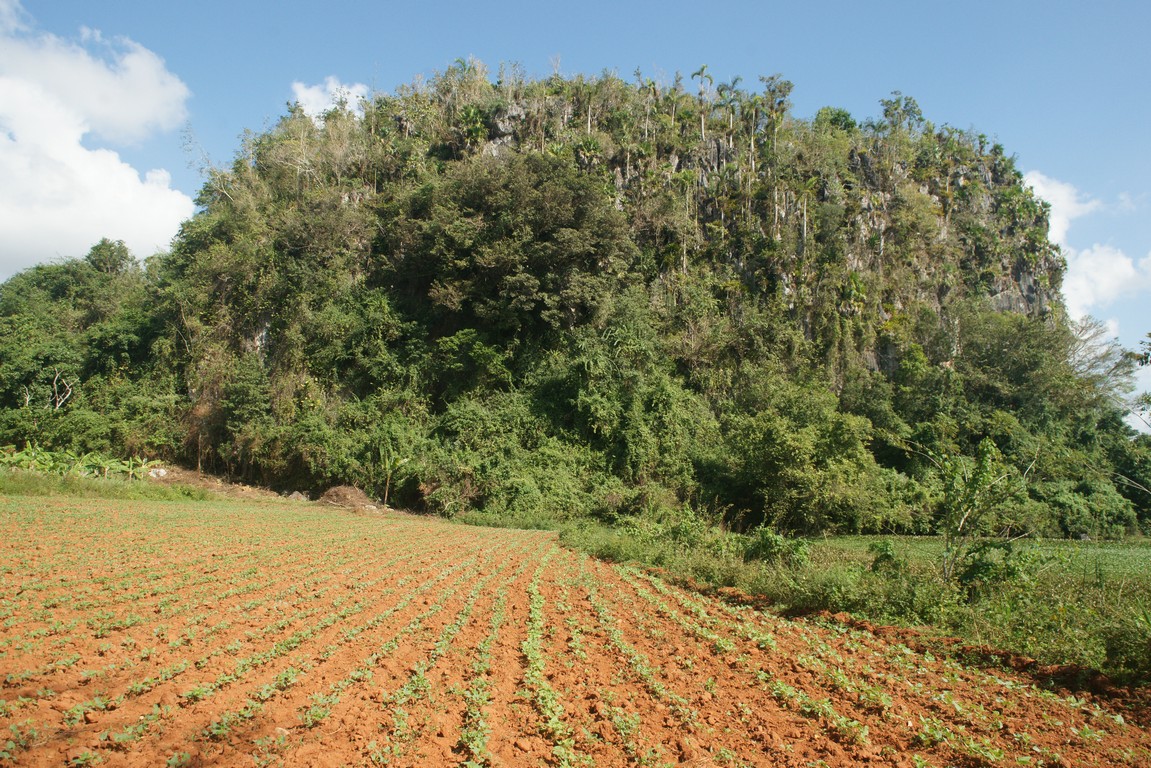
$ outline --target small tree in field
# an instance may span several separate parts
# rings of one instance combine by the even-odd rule
[[[943,577],[949,581],[955,579],[974,554],[978,538],[996,532],[1009,533],[1012,529],[1011,520],[1004,519],[1002,512],[1009,503],[1018,500],[1025,492],[1026,472],[1022,473],[1004,462],[1002,455],[993,441],[986,438],[978,445],[975,457],[953,456],[932,457],[943,483],[938,529],[944,540],[944,550],[941,564]]]
[[[382,500],[383,507],[387,509],[391,486],[395,473],[411,460],[406,457],[401,458],[398,454],[389,447],[380,445],[378,449],[380,467],[384,475],[385,485]]]

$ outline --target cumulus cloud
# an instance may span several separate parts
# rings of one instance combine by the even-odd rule
[[[78,41],[69,41],[50,34],[21,34],[18,28],[7,30],[0,51],[0,74],[39,86],[73,108],[96,138],[119,143],[135,142],[161,131],[177,127],[187,119],[186,102],[190,94],[185,84],[167,69],[159,56],[127,38],[106,39],[99,31],[83,28]]]
[[[307,85],[299,81],[293,82],[291,86],[295,101],[300,105],[306,115],[314,119],[319,117],[338,103],[343,102],[356,113],[362,113],[361,103],[368,98],[370,91],[367,85],[360,83],[345,85],[333,76],[328,76],[323,84],[315,85]]]
[[[1120,250],[1108,245],[1096,244],[1079,252],[1068,248],[1068,269],[1063,288],[1068,310],[1071,317],[1080,317],[1098,308],[1104,308],[1117,300],[1151,288],[1151,253],[1137,263]]]
[[[172,188],[167,170],[150,170],[142,175],[107,147],[90,148],[87,143],[132,143],[177,126],[186,119],[187,86],[166,69],[159,56],[127,39],[106,40],[99,32],[85,30],[72,42],[33,28],[16,0],[0,0],[0,179],[0,278],[40,261],[83,255],[100,238],[122,239],[135,254],[143,257],[167,246],[182,221],[195,212],[191,198]]]
[[[1067,233],[1073,220],[1096,211],[1103,206],[1098,200],[1083,199],[1077,189],[1071,184],[1048,177],[1037,171],[1030,171],[1024,175],[1025,183],[1032,187],[1036,194],[1051,205],[1049,220],[1049,238],[1060,246],[1067,247]]]
[[[1025,173],[1025,182],[1051,206],[1049,236],[1052,241],[1059,244],[1067,260],[1068,267],[1063,283],[1063,291],[1068,313],[1074,319],[1106,308],[1114,302],[1151,289],[1151,254],[1137,262],[1121,250],[1109,245],[1096,243],[1085,249],[1077,249],[1068,243],[1068,233],[1074,220],[1103,209],[1102,202],[1084,197],[1072,184],[1050,178],[1037,171]]]

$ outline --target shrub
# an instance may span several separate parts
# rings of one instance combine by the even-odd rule
[[[900,576],[906,572],[908,567],[907,559],[896,553],[894,545],[890,540],[883,540],[869,545],[868,550],[874,557],[870,567],[871,572],[896,576]]]
[[[804,540],[785,537],[766,526],[760,526],[752,531],[748,536],[744,552],[744,558],[749,561],[756,560],[788,566],[801,566],[809,561],[809,544]]]
[[[1146,606],[1133,606],[1130,615],[1112,625],[1105,631],[1104,638],[1105,650],[1108,666],[1122,677],[1144,682],[1151,681],[1151,609]]]
[[[791,594],[784,596],[782,602],[794,609],[803,610],[827,610],[833,612],[859,612],[866,606],[867,601],[864,595],[862,573],[856,566],[833,566],[828,568],[805,570],[793,579]]]

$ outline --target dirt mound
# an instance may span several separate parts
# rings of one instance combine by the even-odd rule
[[[243,498],[275,501],[287,498],[293,501],[307,501],[309,496],[297,491],[286,497],[270,489],[247,485],[198,471],[172,466],[165,466],[162,471],[151,476],[148,481],[160,484],[189,486],[205,490],[231,498]],[[395,510],[387,509],[355,486],[341,485],[331,488],[318,498],[318,502],[369,513],[386,514],[399,514]]]
[[[328,504],[358,509],[368,507],[376,508],[377,504],[361,490],[352,486],[341,485],[330,488],[317,501]]]

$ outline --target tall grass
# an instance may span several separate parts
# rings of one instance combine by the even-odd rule
[[[563,542],[608,560],[657,566],[676,576],[720,587],[734,587],[769,602],[782,611],[841,611],[876,622],[921,627],[979,645],[1032,657],[1042,664],[1075,665],[1104,672],[1121,682],[1151,682],[1151,541],[1115,542],[1034,541],[1015,542],[1008,553],[995,546],[980,567],[969,569],[964,580],[944,579],[941,567],[943,543],[939,538],[841,537],[811,541],[807,547],[772,544],[763,558],[762,540],[712,529],[676,538],[665,530],[646,534],[643,528],[585,524],[565,526],[561,534]]]
[[[24,496],[64,496],[82,498],[178,500],[204,500],[212,498],[212,494],[207,490],[180,484],[159,484],[112,477],[107,479],[67,475],[58,475],[0,467],[0,494]]]

